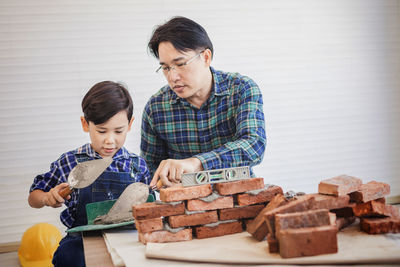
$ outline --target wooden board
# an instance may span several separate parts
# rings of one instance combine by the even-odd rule
[[[85,260],[86,266],[89,267],[93,266],[96,267],[100,266],[105,267],[112,267],[114,266],[112,262],[110,254],[109,254],[101,232],[97,231],[91,232],[85,232],[83,235],[83,240]]]

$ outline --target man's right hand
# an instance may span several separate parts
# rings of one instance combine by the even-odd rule
[[[163,160],[160,164],[156,171],[150,184],[150,188],[156,185],[158,189],[160,184],[159,181],[162,181],[162,185],[165,186],[170,187],[181,182],[181,177],[182,173],[186,173],[195,172],[203,170],[202,162],[198,159],[193,157],[193,158],[182,159],[178,160],[171,159]]]

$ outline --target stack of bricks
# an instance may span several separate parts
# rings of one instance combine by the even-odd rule
[[[295,197],[289,200],[282,195],[276,195],[248,227],[247,231],[257,240],[261,241],[267,238],[269,253],[280,253],[281,257],[286,258],[290,258],[304,256],[311,256],[337,252],[337,235],[336,216],[328,210],[348,205],[349,199],[339,200],[333,197],[313,194]]]
[[[350,196],[350,202],[348,206],[335,212],[339,216],[347,217],[354,216],[360,218],[360,228],[361,230],[370,234],[396,233],[400,232],[400,220],[398,207],[386,204],[385,198],[390,192],[390,186],[385,183],[374,181],[363,184],[361,179],[344,175],[322,181],[319,185],[319,193],[328,194],[338,196]]]
[[[357,217],[360,218],[360,229],[370,234],[387,233],[395,233],[400,232],[400,222],[398,208],[386,204],[384,197],[390,193],[390,188],[388,184],[374,181],[365,184],[358,178],[345,175],[335,177],[319,182],[318,193],[297,196],[290,200],[281,195],[276,195],[248,227],[247,231],[256,239],[261,241],[267,238],[270,253],[279,252],[282,257],[286,258],[324,254],[337,252],[337,232],[345,227],[354,223]]]
[[[152,242],[160,243],[169,242],[186,241],[195,238],[199,239],[220,236],[242,232],[248,222],[259,214],[268,202],[276,195],[283,193],[281,188],[277,186],[265,186],[263,178],[251,178],[249,179],[214,184],[213,186],[210,184],[188,187],[179,186],[161,189],[160,192],[160,201],[149,203],[145,203],[133,207],[133,215],[139,235],[139,241],[143,243]]]
[[[332,178],[324,180],[319,184],[318,193],[300,196],[296,196],[290,200],[281,195],[277,195],[260,213],[250,225],[247,230],[256,240],[261,241],[267,238],[268,245],[270,253],[275,253],[279,252],[282,257],[287,258],[305,256],[311,256],[337,252],[337,232],[345,227],[354,223],[359,215],[360,206],[351,200],[365,201],[388,194],[388,190],[376,189],[382,187],[375,184],[373,185],[374,191],[369,185],[368,190],[362,184],[361,180],[357,178],[345,175]],[[387,212],[389,211],[393,213],[393,210],[386,205],[382,204]],[[373,197],[372,191],[376,193]],[[371,211],[368,215],[372,215]]]
[[[400,233],[400,220],[399,211],[397,207],[387,204],[386,203],[385,196],[390,193],[390,186],[386,183],[371,181],[371,182],[361,185],[360,189],[350,194],[351,201],[354,203],[353,209],[354,215],[360,218],[360,229],[369,234]]]

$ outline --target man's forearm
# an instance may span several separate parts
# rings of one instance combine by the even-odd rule
[[[243,139],[239,139],[233,142],[229,142],[218,148],[208,152],[196,155],[195,157],[199,159],[202,163],[202,165],[206,170],[211,169],[216,169],[232,167],[243,166],[252,166],[256,165],[260,163],[263,157],[265,149],[266,143],[265,139],[258,136],[256,137]]]

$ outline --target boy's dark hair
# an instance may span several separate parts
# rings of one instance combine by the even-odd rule
[[[84,97],[82,101],[82,110],[84,114],[84,117],[87,122],[91,121],[96,125],[101,124],[107,121],[116,114],[121,111],[125,110],[127,111],[128,121],[130,121],[132,117],[133,109],[133,103],[130,95],[127,89],[121,84],[110,81],[104,81],[96,84],[90,89]]]
[[[179,17],[174,17],[163,25],[159,25],[154,31],[152,36],[148,44],[148,47],[151,53],[157,58],[159,58],[158,48],[160,43],[165,41],[170,43],[179,51],[197,50],[202,49],[200,50],[210,49],[213,57],[213,46],[211,41],[207,33],[203,27],[197,23],[185,17]]]

